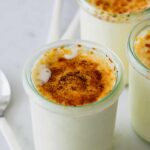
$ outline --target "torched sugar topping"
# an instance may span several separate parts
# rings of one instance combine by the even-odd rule
[[[111,22],[123,23],[126,22],[133,22],[138,20],[140,21],[145,15],[144,10],[150,8],[150,0],[79,0],[81,1],[85,3],[86,3],[86,5],[85,4],[83,5],[85,9],[86,9],[95,16],[100,19],[105,20]],[[86,6],[87,4],[90,6],[90,5],[93,6],[91,10],[91,8]]]
[[[150,6],[150,0],[87,0],[88,2],[97,8],[101,9],[108,12],[117,14],[120,13],[118,14],[129,13],[138,12],[147,8]]]
[[[48,100],[61,105],[70,106],[80,106],[95,102],[100,100],[104,97],[110,93],[114,86],[116,81],[117,71],[111,59],[107,56],[100,54],[99,56],[95,48],[88,48],[84,46],[79,44],[80,45],[75,45],[70,47],[68,46],[64,46],[56,48],[51,49],[45,52],[39,59],[35,64],[32,70],[32,79],[35,87],[40,94]]]
[[[144,65],[150,69],[150,30],[148,31],[147,31],[143,34],[138,36],[136,39],[134,46],[135,52],[139,59]]]

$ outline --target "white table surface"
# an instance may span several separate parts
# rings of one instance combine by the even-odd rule
[[[11,85],[12,91],[12,102],[7,110],[5,115],[8,121],[12,127],[20,142],[24,150],[34,150],[33,144],[31,124],[30,111],[28,100],[28,98],[25,93],[22,84],[22,79],[21,75],[23,66],[26,60],[35,50],[43,45],[46,40],[49,26],[50,22],[53,0],[1,0],[0,5],[0,67],[6,74]],[[126,88],[120,98],[118,110],[115,135],[114,139],[114,143],[113,150],[150,150],[150,144],[143,141],[138,137],[136,135],[133,131],[130,124],[128,98],[127,99],[128,92]],[[64,8],[62,16],[62,33],[66,28],[77,9],[77,6],[75,0],[65,0]],[[0,150],[9,150],[5,141],[3,137],[0,132]]]

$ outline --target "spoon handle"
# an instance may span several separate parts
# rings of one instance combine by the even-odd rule
[[[47,43],[53,42],[57,41],[60,37],[60,32],[61,18],[62,12],[63,2],[65,1],[61,0],[55,0],[53,6],[52,16],[50,24],[50,30],[48,36]]]
[[[72,39],[73,39],[75,35],[78,28],[80,16],[80,14],[79,10],[78,10],[71,22],[67,29],[61,38],[61,40]]]
[[[0,120],[0,129],[2,132],[9,146],[10,150],[22,150],[19,144],[13,131],[9,125],[7,121],[4,117],[1,117]]]

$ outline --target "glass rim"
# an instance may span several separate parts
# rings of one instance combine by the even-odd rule
[[[138,14],[143,14],[145,15],[149,13],[150,13],[150,6],[140,11],[137,12],[123,13],[118,14],[120,13],[113,13],[105,11],[106,10],[99,9],[93,6],[89,3],[88,4],[87,0],[77,0],[78,4],[85,10],[90,14],[95,16],[96,18],[100,18],[97,16],[93,14],[95,14],[99,13],[101,11],[109,15],[114,16],[116,15],[120,17],[121,20],[121,16],[123,18],[124,16],[128,16],[129,17],[129,21],[131,20],[135,20],[137,16],[141,16]],[[128,21],[126,19],[123,21],[111,21],[114,22],[124,22]],[[95,13],[96,12],[98,13]]]
[[[27,63],[24,68],[23,73],[23,77],[24,85],[27,85],[29,89],[32,93],[33,95],[38,97],[38,98],[43,100],[48,105],[52,104],[50,105],[56,106],[61,108],[78,109],[82,109],[95,106],[96,105],[102,104],[105,102],[107,102],[108,104],[109,99],[113,97],[117,92],[118,91],[119,95],[122,90],[123,86],[123,73],[122,64],[120,60],[116,54],[115,54],[110,50],[101,45],[93,43],[93,42],[86,41],[80,40],[62,40],[64,41],[55,42],[45,46],[46,47],[41,48],[39,52],[34,55],[30,57],[32,58],[28,60]],[[31,74],[31,73],[33,66],[38,59],[41,55],[44,52],[52,48],[57,47],[62,45],[75,44],[80,44],[80,43],[87,46],[92,46],[97,47],[95,48],[99,50],[105,54],[112,59],[116,67],[118,71],[117,73],[117,77],[116,82],[112,89],[109,93],[109,94],[104,97],[101,99],[95,102],[88,104],[80,106],[66,106],[59,104],[53,102],[48,100],[41,95],[39,94],[34,85],[32,81]],[[115,62],[114,62],[114,58],[115,60],[116,58]],[[106,53],[103,52],[108,52]],[[112,57],[109,56],[111,55]],[[112,58],[113,56],[113,59]]]
[[[150,68],[149,68],[141,62],[141,61],[135,53],[134,46],[135,45],[133,45],[137,36],[148,27],[150,28],[150,19],[146,19],[141,22],[135,25],[131,31],[128,38],[127,45],[128,54],[129,60],[131,64],[137,71],[145,76],[147,73],[150,74]],[[134,59],[134,62],[131,60]],[[146,24],[144,23],[148,23],[148,25]],[[133,38],[133,43],[132,41]]]

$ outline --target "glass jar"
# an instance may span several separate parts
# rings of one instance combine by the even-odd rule
[[[108,150],[112,145],[112,141],[115,123],[116,114],[118,99],[124,85],[123,82],[123,70],[121,62],[119,58],[112,52],[106,48],[100,45],[94,44],[90,42],[84,41],[61,41],[48,45],[41,49],[34,55],[31,58],[27,63],[24,69],[23,75],[23,79],[24,87],[29,97],[31,106],[32,121],[33,127],[34,137],[36,150],[61,150],[100,150],[98,149]],[[97,49],[97,54],[103,54],[110,58],[113,62],[116,67],[117,71],[117,77],[116,82],[111,92],[99,101],[86,105],[78,107],[65,106],[53,103],[47,100],[38,93],[34,86],[32,82],[31,76],[32,70],[34,64],[37,60],[44,52],[53,48],[60,47],[66,45],[74,45],[79,44],[84,45],[87,47],[93,47]]]
[[[129,37],[128,42],[128,55],[130,63],[129,76],[129,95],[131,110],[131,119],[132,125],[137,134],[145,140],[150,142],[150,69],[145,66],[139,59],[135,53],[134,44],[137,37],[139,35],[145,31],[150,30],[150,19],[141,22],[141,23],[134,27]]]
[[[78,2],[81,7],[81,15],[80,19],[81,29],[81,37],[83,40],[87,40],[102,44],[106,46],[112,50],[120,57],[123,62],[125,67],[126,77],[126,84],[128,84],[128,61],[126,55],[126,43],[131,30],[138,22],[148,17],[150,10],[150,8],[147,9],[143,11],[137,12],[139,13],[121,14],[116,14],[110,13],[100,9],[98,9],[87,2],[87,0],[78,0]]]

